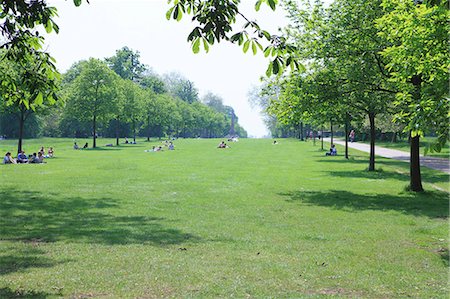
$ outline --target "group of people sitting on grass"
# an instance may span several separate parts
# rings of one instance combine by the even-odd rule
[[[78,142],[74,142],[74,144],[73,148],[76,150],[80,149],[80,148],[77,143]],[[84,146],[81,148],[84,149],[88,148],[88,142],[86,142]]]
[[[166,140],[167,141],[163,142],[164,146],[169,150],[175,150],[173,142]],[[156,152],[163,151],[163,147],[161,146],[153,146],[151,150],[145,150],[145,152]]]
[[[130,142],[126,136],[125,138],[125,142],[123,143],[128,144],[136,144],[136,141],[135,140],[131,141]]]
[[[44,159],[47,158],[52,158],[54,155],[54,151],[52,147],[51,146],[48,150],[46,155],[44,147],[40,147],[42,148],[36,153],[27,156],[23,150],[19,152],[16,158],[12,158],[11,152],[7,152],[4,157],[3,162],[3,164],[19,164],[40,163],[45,163]]]

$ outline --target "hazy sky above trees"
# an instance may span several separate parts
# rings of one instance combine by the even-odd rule
[[[260,85],[259,78],[264,74],[269,61],[260,52],[255,56],[249,52],[244,54],[241,47],[224,42],[213,46],[207,54],[203,51],[198,54],[193,54],[190,43],[187,42],[187,36],[195,26],[186,15],[181,22],[166,20],[166,12],[169,7],[166,0],[93,0],[76,8],[71,1],[50,0],[50,5],[57,7],[59,16],[57,22],[60,27],[60,33],[50,35],[46,40],[50,53],[56,58],[58,69],[62,72],[66,71],[74,62],[92,57],[103,59],[114,55],[116,50],[126,46],[141,53],[141,62],[148,65],[159,75],[175,71],[180,73],[193,82],[200,91],[200,98],[209,91],[222,97],[225,104],[233,107],[239,119],[240,124],[248,131],[250,136],[260,137],[267,134],[259,111],[251,109],[246,96],[252,85]],[[254,0],[245,0],[241,6],[244,13],[251,19],[256,19],[263,28],[267,28],[272,33],[276,33],[277,29],[287,24],[280,6],[275,13],[267,7],[263,7],[257,14],[253,8]]]

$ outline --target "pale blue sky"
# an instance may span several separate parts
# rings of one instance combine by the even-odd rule
[[[254,85],[259,85],[259,78],[264,74],[269,61],[260,53],[254,57],[251,53],[244,54],[240,47],[225,42],[212,46],[209,53],[193,54],[190,45],[186,40],[193,26],[188,15],[180,22],[168,21],[165,16],[169,6],[166,0],[91,0],[89,5],[84,2],[81,7],[74,7],[73,1],[49,0],[50,5],[57,7],[59,16],[57,22],[60,27],[60,33],[50,35],[47,39],[48,50],[56,58],[59,71],[66,71],[74,62],[91,57],[102,58],[113,56],[116,50],[126,46],[140,52],[142,61],[160,75],[174,71],[178,72],[195,83],[201,96],[210,91],[222,97],[226,105],[232,106],[238,115],[240,124],[253,136],[259,137],[269,134],[262,122],[260,112],[250,107],[247,97],[248,90]],[[279,9],[274,13],[267,7],[263,7],[258,14],[253,10],[254,0],[243,0],[241,5],[244,12],[270,30],[275,31],[286,24],[283,11]]]

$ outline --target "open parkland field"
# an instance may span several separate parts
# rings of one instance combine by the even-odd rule
[[[368,154],[350,150],[350,160],[344,160],[342,147],[337,146],[339,157],[326,157],[318,144],[281,138],[275,146],[270,139],[242,139],[227,149],[216,149],[220,139],[197,139],[175,140],[175,151],[144,152],[162,141],[155,140],[105,148],[113,139],[98,139],[99,149],[72,150],[73,139],[44,139],[24,140],[24,149],[28,155],[42,147],[55,147],[55,158],[47,159],[47,164],[0,165],[0,298],[315,298],[448,298],[449,175],[422,167],[425,192],[417,194],[405,191],[409,181],[409,164],[377,157],[376,172],[367,172]],[[17,151],[17,140],[1,140],[0,153]],[[80,146],[93,140],[77,139]]]

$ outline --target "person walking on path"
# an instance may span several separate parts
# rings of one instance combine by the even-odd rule
[[[352,129],[349,134],[349,138],[351,143],[353,143],[355,138],[355,131]]]

